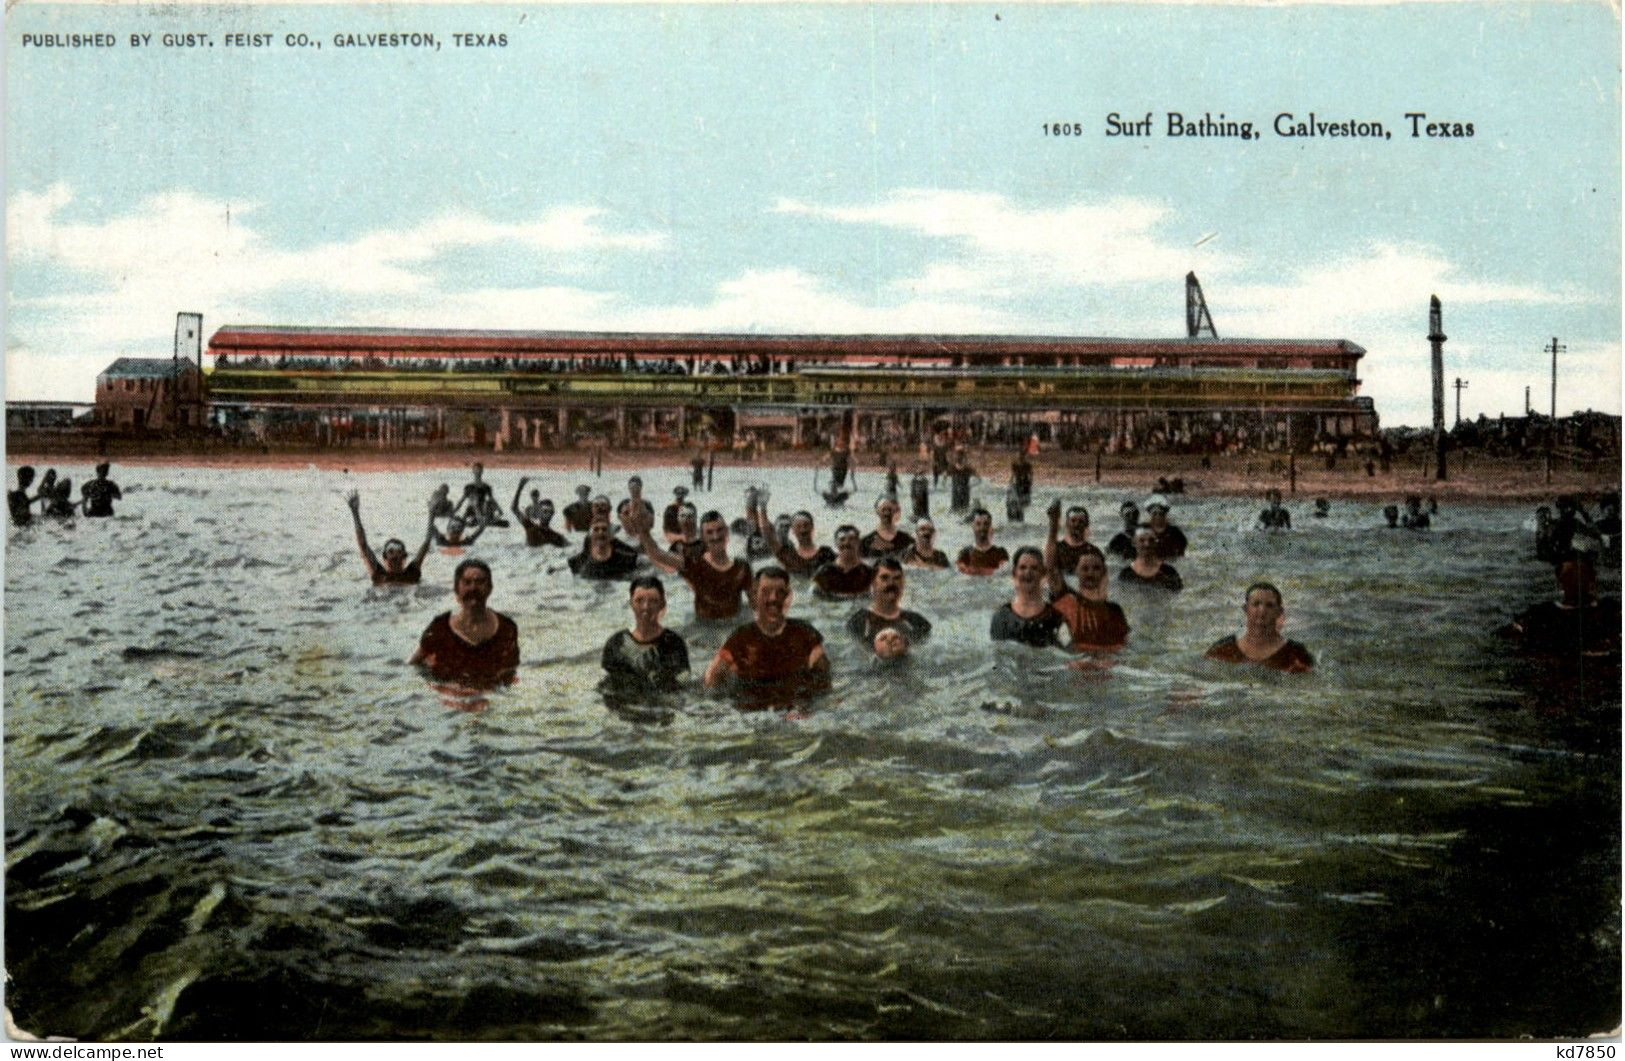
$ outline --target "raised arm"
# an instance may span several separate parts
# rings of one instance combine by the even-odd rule
[[[510,507],[511,512],[524,528],[530,529],[540,526],[527,517],[520,507],[520,502],[524,488],[528,481],[528,477],[521,477],[516,488]]]
[[[1057,496],[1046,510],[1048,525],[1043,553],[1050,595],[1052,599],[1059,598],[1066,590],[1064,573],[1060,571],[1058,564],[1058,530],[1062,507],[1062,501]]]
[[[778,539],[773,522],[769,519],[766,504],[758,504],[754,513],[756,527],[762,535],[770,554],[776,556],[783,544]]]
[[[634,534],[643,548],[646,556],[655,566],[668,573],[676,572],[683,566],[682,555],[663,549],[652,536],[653,517],[639,499],[627,507],[622,527]]]
[[[425,536],[419,549],[408,566],[420,566],[431,546],[436,536],[432,506],[427,521]]]
[[[379,561],[369,546],[363,524],[360,517],[360,499],[358,490],[352,490],[347,497],[347,503],[352,515],[357,544],[367,566],[369,575],[376,574],[381,568]]]

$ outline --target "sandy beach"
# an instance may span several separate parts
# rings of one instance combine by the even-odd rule
[[[1415,452],[1394,459],[1390,472],[1367,475],[1362,461],[1341,460],[1329,471],[1322,458],[1300,458],[1294,466],[1275,453],[1217,456],[1206,469],[1199,456],[1162,454],[1106,455],[1097,462],[1093,453],[1053,450],[1033,458],[1036,487],[1097,485],[1138,496],[1151,492],[1159,478],[1183,479],[1186,494],[1201,496],[1249,496],[1277,487],[1288,498],[1400,500],[1410,493],[1457,501],[1539,502],[1563,494],[1596,494],[1620,488],[1620,466],[1594,462],[1577,467],[1559,459],[1547,484],[1542,458],[1510,459],[1465,452],[1450,454],[1447,480],[1435,479],[1430,462]],[[578,471],[592,477],[595,457],[593,449],[492,451],[486,448],[381,449],[365,446],[317,449],[280,448],[263,451],[230,446],[191,450],[122,452],[119,445],[102,457],[80,445],[52,445],[21,439],[7,454],[7,464],[46,467],[108,460],[125,467],[304,468],[366,472],[444,468],[449,473],[479,460],[493,472]],[[653,492],[663,493],[680,476],[686,482],[691,451],[605,447],[600,453],[604,478],[637,472],[675,479],[672,483],[650,482]],[[1006,447],[970,449],[971,465],[990,483],[1007,483],[1013,453]],[[766,452],[755,463],[765,467],[804,467],[810,471],[828,462],[826,452],[802,450]],[[879,490],[885,470],[879,451],[862,451],[853,460],[860,491]],[[715,454],[717,469],[752,466],[729,451]],[[907,479],[917,458],[912,453],[895,455],[900,475]]]

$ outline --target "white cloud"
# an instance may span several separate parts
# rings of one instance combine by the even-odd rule
[[[647,251],[663,245],[663,234],[610,232],[599,209],[579,206],[561,206],[537,218],[515,223],[498,222],[466,211],[443,213],[407,229],[367,231],[354,239],[301,248],[279,246],[255,227],[256,204],[231,204],[182,191],[153,197],[126,214],[95,222],[70,221],[63,216],[75,202],[71,189],[59,183],[41,193],[15,193],[7,203],[8,255],[12,271],[43,263],[74,273],[78,287],[66,293],[12,300],[12,321],[28,320],[26,340],[35,350],[116,350],[124,343],[150,342],[168,330],[154,322],[177,309],[205,308],[216,321],[240,319],[261,300],[299,290],[315,301],[337,300],[345,317],[349,303],[384,296],[409,304],[415,298],[451,301],[465,296],[440,292],[427,266],[438,256],[451,251],[515,246],[551,257],[589,251]],[[547,265],[566,272],[567,259],[552,258]]]
[[[877,226],[946,242],[942,258],[929,264],[919,275],[898,282],[900,288],[914,294],[949,292],[998,297],[1031,292],[1036,288],[1108,287],[1166,280],[1194,269],[1205,275],[1220,275],[1235,269],[1236,261],[1216,244],[1194,245],[1203,233],[1194,228],[1182,233],[1167,207],[1148,200],[1124,197],[1052,208],[1023,207],[995,193],[914,189],[903,189],[876,203],[865,205],[820,206],[789,199],[779,200],[775,212],[848,224]]]
[[[612,326],[630,330],[803,332],[820,333],[955,332],[1006,331],[1014,324],[1004,312],[969,301],[909,299],[887,304],[869,304],[828,288],[818,278],[794,268],[768,270],[752,270],[719,284],[715,298],[704,305],[659,307],[615,313]]]

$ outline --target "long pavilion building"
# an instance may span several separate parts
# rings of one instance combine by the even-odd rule
[[[227,325],[208,339],[207,397],[217,423],[248,423],[267,435],[322,441],[363,438],[386,444],[476,444],[510,448],[551,447],[590,437],[621,444],[727,444],[747,435],[779,445],[822,446],[839,431],[860,443],[914,444],[947,427],[973,443],[1037,435],[1055,445],[1113,449],[1217,438],[1353,439],[1371,436],[1378,424],[1370,400],[1359,396],[1361,346],[1344,339],[1105,338],[992,335],[794,335],[438,330]]]

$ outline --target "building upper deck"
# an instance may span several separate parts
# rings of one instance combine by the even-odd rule
[[[813,365],[860,367],[1000,367],[1308,369],[1341,371],[1353,375],[1365,349],[1347,340],[1174,338],[1165,339],[957,334],[772,335],[768,334],[326,328],[228,324],[214,333],[207,350],[217,360],[278,363],[289,359],[311,368],[314,361],[369,362],[369,367],[410,369],[425,361],[446,363],[485,362],[503,368],[568,371],[580,363],[600,369],[608,364],[668,366],[674,372],[699,375],[711,367],[761,366],[768,372]]]

